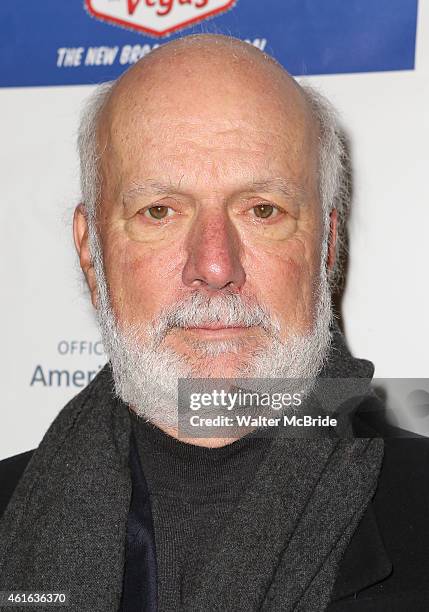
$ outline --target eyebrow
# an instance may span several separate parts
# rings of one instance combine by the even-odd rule
[[[302,199],[305,194],[305,189],[298,185],[294,181],[284,178],[276,178],[272,179],[254,181],[248,185],[248,188],[243,190],[244,191],[273,193],[276,192],[280,193],[288,198],[293,197]]]
[[[241,186],[234,190],[235,193],[259,193],[263,192],[268,193],[279,193],[288,198],[303,200],[306,192],[305,189],[298,185],[294,181],[284,178],[272,178],[252,181]],[[161,195],[176,194],[181,192],[181,179],[177,185],[170,182],[155,181],[150,179],[137,184],[136,182],[135,186],[127,190],[123,195],[124,198],[131,197],[138,195]]]
[[[162,195],[170,193],[178,193],[180,189],[180,181],[178,185],[173,185],[170,181],[169,183],[165,183],[158,181],[148,180],[141,183],[135,184],[135,186],[128,190],[122,195],[125,197],[137,195],[143,195],[147,194],[158,195]]]

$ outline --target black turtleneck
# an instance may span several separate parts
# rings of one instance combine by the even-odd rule
[[[173,438],[154,426],[137,417],[131,410],[131,421],[136,436],[142,468],[148,485],[154,526],[158,572],[158,609],[162,612],[175,612],[180,609],[180,588],[183,576],[198,564],[199,568],[204,564],[211,549],[212,542],[217,538],[228,517],[234,510],[238,499],[252,479],[271,441],[267,438],[260,438],[250,434],[241,439],[220,448],[206,448],[185,443]]]

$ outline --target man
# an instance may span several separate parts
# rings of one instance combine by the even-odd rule
[[[100,88],[83,115],[79,138],[83,200],[74,215],[75,242],[111,364],[59,414],[37,450],[2,462],[4,512],[1,524],[0,588],[4,591],[65,592],[72,610],[293,610],[427,610],[429,598],[425,585],[428,495],[424,477],[429,453],[425,439],[381,439],[391,428],[379,425],[378,403],[367,387],[374,371],[371,363],[351,357],[331,312],[330,289],[335,281],[344,153],[334,113],[326,101],[310,89],[300,87],[274,60],[246,44],[223,36],[192,36],[165,45],[135,65],[116,82]],[[251,388],[255,379],[357,379],[366,386],[352,420],[353,438],[332,434],[320,439],[292,439],[256,430],[230,438],[223,433],[205,437],[181,436],[177,410],[179,378],[245,379]]]

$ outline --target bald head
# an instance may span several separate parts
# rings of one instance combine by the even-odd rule
[[[311,109],[304,92],[291,76],[273,59],[253,46],[233,38],[217,35],[197,35],[176,40],[164,45],[142,59],[122,76],[113,87],[105,102],[99,125],[101,130],[116,132],[121,131],[122,137],[126,139],[125,123],[133,130],[139,117],[145,121],[162,116],[192,117],[196,124],[224,119],[225,129],[241,118],[260,117],[262,127],[262,118],[275,122],[279,127],[286,119],[290,130],[294,130],[294,141],[298,142],[298,133],[317,129]]]
[[[141,88],[155,91],[160,87],[167,92],[176,88],[190,95],[200,94],[208,87],[207,96],[215,91],[222,95],[227,95],[242,87],[244,91],[258,90],[261,95],[265,92],[272,98],[288,98],[291,104],[306,106],[306,98],[301,88],[285,69],[272,58],[252,45],[231,37],[216,35],[196,35],[175,40],[160,47],[139,61],[119,78],[112,91],[113,100],[128,96],[133,90],[138,95],[142,93]]]

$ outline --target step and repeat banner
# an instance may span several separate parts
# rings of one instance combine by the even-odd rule
[[[13,0],[2,0],[0,11],[1,24],[2,66],[0,85],[7,87],[91,84],[116,78],[129,66],[164,42],[185,34],[210,31],[230,34],[246,40],[271,53],[294,75],[336,74],[414,69],[417,16],[417,0],[322,0],[35,0],[24,5]]]
[[[78,165],[75,142],[79,114],[84,101],[98,83],[117,78],[127,68],[165,42],[192,33],[207,32],[231,34],[273,55],[294,75],[317,87],[337,106],[349,136],[353,162],[353,210],[350,226],[350,257],[347,284],[343,302],[343,316],[348,340],[354,355],[374,360],[378,378],[422,378],[428,376],[428,263],[429,191],[427,187],[429,126],[429,0],[181,0],[2,0],[0,7],[1,235],[3,340],[0,351],[3,398],[0,410],[0,459],[36,446],[61,407],[94,377],[106,360],[72,243],[71,222],[74,207],[79,200]],[[400,425],[429,435],[429,411],[417,415],[397,414]]]

